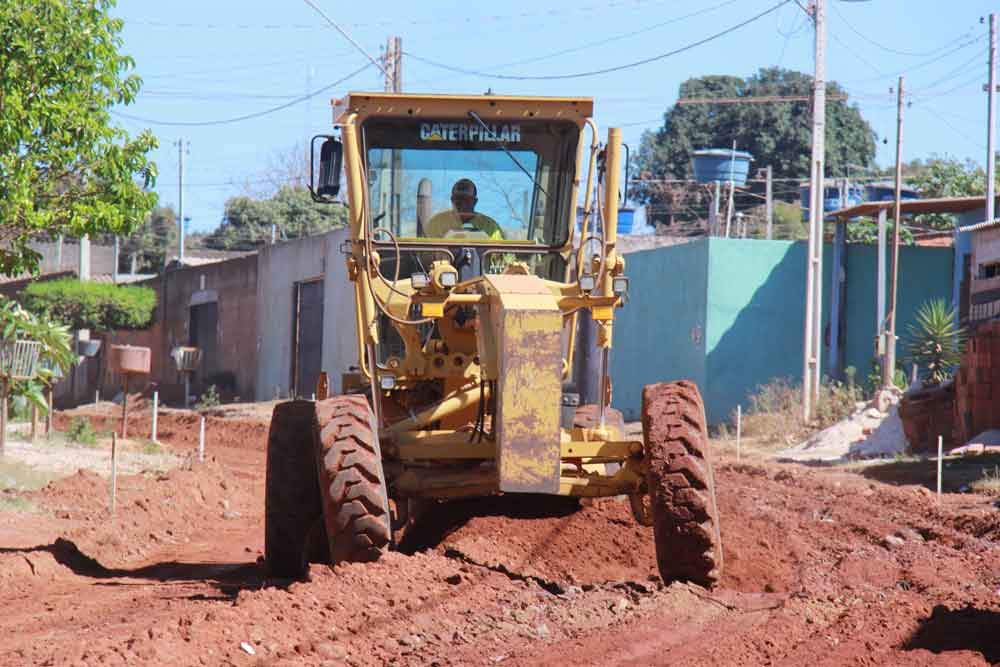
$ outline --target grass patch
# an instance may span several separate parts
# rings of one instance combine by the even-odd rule
[[[848,382],[844,383],[824,379],[816,406],[814,419],[807,423],[802,419],[801,386],[785,378],[778,378],[758,387],[750,397],[750,406],[742,416],[742,436],[756,440],[757,445],[784,447],[806,439],[810,435],[847,417],[855,411],[858,402],[863,400],[863,389],[854,382],[854,369],[848,368]],[[736,416],[734,412],[730,422],[719,427],[720,437],[735,437]]]
[[[15,513],[26,513],[37,514],[41,513],[40,508],[32,502],[20,496],[14,495],[0,495],[0,513],[4,512]]]
[[[975,492],[990,495],[1000,495],[1000,465],[995,465],[993,469],[984,469],[982,478],[972,481],[969,485],[971,490]]]
[[[82,416],[78,416],[73,418],[65,435],[69,441],[79,444],[92,447],[97,445],[97,435],[89,419]]]
[[[143,454],[150,455],[162,455],[165,451],[164,447],[159,443],[148,438],[139,438],[133,440]]]
[[[38,490],[58,476],[44,472],[19,461],[8,459],[0,459],[0,488],[22,491]]]

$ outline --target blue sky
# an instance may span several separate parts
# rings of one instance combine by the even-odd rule
[[[656,56],[707,37],[771,8],[780,0],[589,0],[545,2],[461,3],[439,1],[370,4],[314,0],[374,57],[390,35],[402,36],[404,53],[403,86],[410,92],[482,92],[491,87],[496,93],[593,96],[598,126],[622,126],[626,142],[636,149],[643,130],[659,127],[663,112],[676,101],[678,85],[687,78],[709,74],[750,75],[760,68],[777,65],[806,72],[813,70],[813,30],[803,11],[793,1],[729,35],[680,54],[637,67],[590,77],[542,81],[493,79],[443,70],[414,57],[480,72],[530,76],[561,75],[602,69]],[[146,121],[115,117],[130,132],[150,127],[162,143],[154,157],[161,171],[157,189],[163,204],[177,205],[177,138],[191,141],[186,161],[185,215],[191,218],[191,230],[210,230],[220,222],[226,198],[243,193],[245,183],[258,185],[269,163],[311,135],[331,130],[330,99],[352,90],[382,90],[382,74],[372,66],[328,91],[279,111],[242,122],[175,127],[162,122],[199,123],[224,120],[268,110],[337,81],[365,64],[366,59],[303,1],[172,0],[168,3],[120,0],[113,13],[124,20],[125,53],[133,56],[144,86],[135,104],[118,110]],[[904,116],[904,160],[938,154],[986,162],[986,98],[980,87],[986,80],[988,25],[979,21],[997,7],[984,0],[871,0],[867,2],[828,0],[828,40],[827,77],[843,83],[879,136],[878,163],[887,166],[894,160],[896,76],[905,74],[909,103]]]

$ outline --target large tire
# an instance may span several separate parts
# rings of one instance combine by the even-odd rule
[[[315,450],[316,414],[314,404],[308,401],[290,401],[276,406],[271,420],[267,451],[265,493],[265,545],[264,566],[268,576],[287,578],[303,578],[307,572],[311,533],[322,516],[321,497],[315,471]]]
[[[688,581],[707,587],[713,587],[722,576],[723,557],[713,473],[709,454],[706,421],[702,400],[696,384],[686,381],[647,385],[643,390],[642,419],[648,469],[647,479],[658,569],[664,582]]]
[[[365,396],[349,395],[336,397],[317,403],[319,431],[316,463],[331,564],[346,562],[364,562],[377,560],[389,546],[392,532],[387,490],[373,414]]]

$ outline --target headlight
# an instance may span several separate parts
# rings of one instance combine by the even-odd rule
[[[430,282],[430,277],[425,273],[415,273],[411,275],[411,285],[414,290],[419,290],[427,287]]]
[[[385,375],[380,377],[380,383],[381,389],[386,390],[390,390],[396,387],[396,381],[394,376],[389,375]]]
[[[620,296],[628,293],[629,285],[629,281],[628,277],[622,276],[613,277],[612,286],[614,294]]]
[[[596,277],[592,274],[582,274],[579,279],[579,285],[581,290],[585,292],[589,292],[595,289],[596,283]]]
[[[442,271],[439,275],[439,280],[442,287],[454,287],[458,281],[458,273],[455,271]]]

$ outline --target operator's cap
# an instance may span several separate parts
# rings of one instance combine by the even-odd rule
[[[477,194],[477,190],[474,182],[466,178],[462,178],[454,183],[450,196],[455,197],[456,195],[476,198]]]

